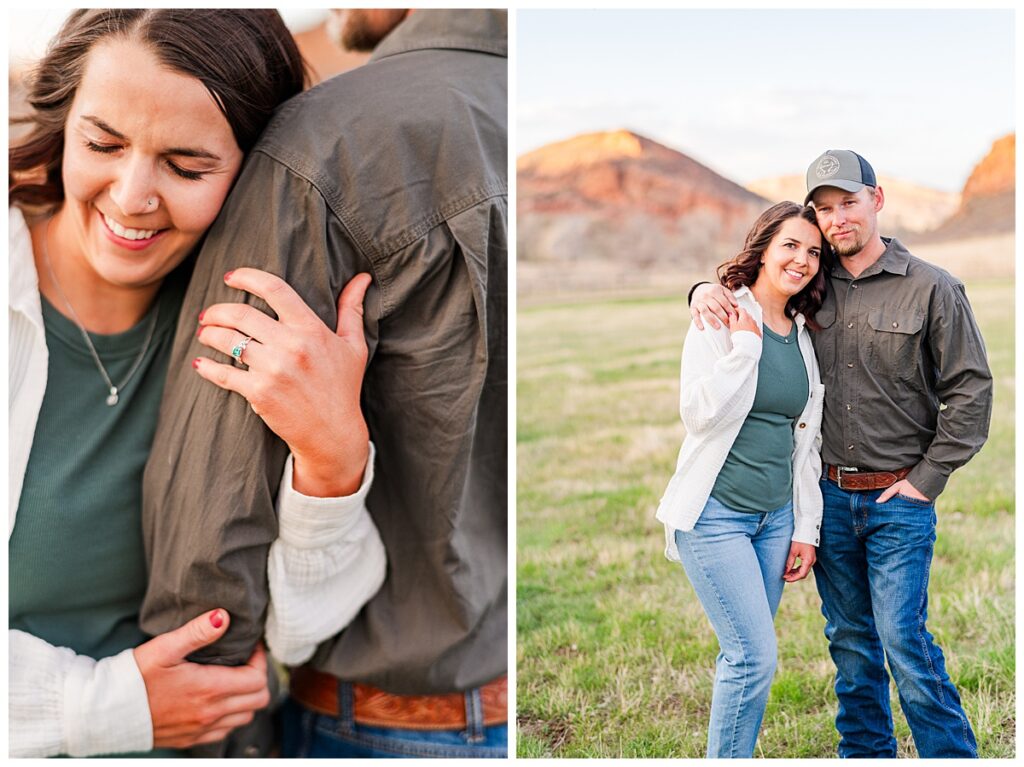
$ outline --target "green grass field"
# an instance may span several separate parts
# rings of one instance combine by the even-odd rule
[[[517,667],[518,755],[524,757],[702,757],[718,642],[680,566],[663,559],[663,529],[653,516],[685,433],[678,419],[678,370],[681,345],[689,319],[682,296],[521,307],[518,322]],[[989,441],[979,455],[954,475],[938,504],[938,538],[932,571],[928,626],[944,650],[949,673],[958,687],[984,757],[1013,757],[1015,734],[1013,281],[970,283],[968,292],[986,339],[995,381],[995,408]],[[814,584],[811,579],[787,586],[776,622],[780,660],[758,745],[757,757],[835,757],[833,673]],[[917,755],[893,687],[892,701],[901,756]]]

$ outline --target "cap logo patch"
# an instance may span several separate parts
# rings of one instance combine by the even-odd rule
[[[840,162],[834,155],[826,154],[820,160],[815,169],[816,176],[820,179],[830,178],[838,173],[840,169]]]

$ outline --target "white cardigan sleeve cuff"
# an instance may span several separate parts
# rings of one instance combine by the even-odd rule
[[[86,756],[152,750],[153,731],[145,684],[134,658],[132,649],[99,661],[76,654],[68,648],[57,647],[22,631],[10,630],[9,635],[9,751],[11,757],[39,757],[59,755]]]
[[[385,550],[364,502],[373,482],[375,449],[371,441],[368,461],[362,484],[354,495],[338,498],[316,498],[300,494],[292,487],[292,456],[287,458],[278,498],[279,534],[270,551],[268,565],[270,597],[266,627],[267,644],[272,654],[283,664],[298,665],[309,659],[319,643],[339,633],[383,584],[386,568]]]

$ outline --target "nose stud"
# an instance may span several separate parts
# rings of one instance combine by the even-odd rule
[[[152,207],[156,205],[156,199],[154,198],[149,198],[146,203],[147,207],[148,208]]]

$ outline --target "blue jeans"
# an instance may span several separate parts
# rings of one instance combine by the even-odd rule
[[[466,692],[468,726],[463,730],[418,730],[364,726],[353,721],[352,684],[339,681],[339,697],[340,715],[336,717],[323,715],[304,707],[289,696],[282,707],[282,756],[289,758],[506,758],[508,749],[507,724],[484,726],[478,690]]]
[[[694,528],[689,532],[675,531],[675,542],[685,571],[718,637],[720,648],[717,660],[707,746],[707,758],[752,758],[776,665],[777,647],[773,621],[785,583],[782,578],[790,547],[794,524],[791,502],[777,510],[761,513],[745,513],[730,509],[713,498],[709,498]]]
[[[897,495],[881,505],[875,502],[881,491],[847,492],[823,478],[824,512],[814,574],[826,622],[825,633],[837,671],[835,687],[839,703],[836,725],[840,735],[839,757],[895,758],[897,754],[889,697],[889,679],[885,666],[886,659],[896,687],[920,757],[977,758],[976,742],[956,689],[946,673],[943,654],[926,628],[928,579],[934,544],[936,519],[933,503]]]

